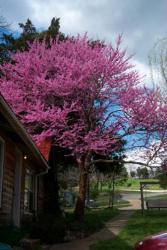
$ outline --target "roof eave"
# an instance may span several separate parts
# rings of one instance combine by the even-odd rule
[[[0,111],[9,123],[14,130],[20,137],[24,143],[25,143],[28,148],[37,159],[39,164],[41,164],[45,169],[49,169],[49,166],[47,162],[39,151],[37,147],[33,141],[32,140],[30,136],[20,122],[7,103],[1,95],[0,98]]]

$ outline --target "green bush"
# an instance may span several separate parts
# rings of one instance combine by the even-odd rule
[[[98,189],[97,185],[93,183],[94,184],[90,185],[90,195],[91,199],[96,200],[100,193],[100,191]]]
[[[0,242],[2,242],[8,244],[12,246],[18,246],[20,242],[21,239],[25,236],[26,232],[23,230],[15,228],[11,226],[5,227],[0,227]]]
[[[38,238],[40,239],[42,243],[46,243],[50,244],[63,242],[66,232],[66,226],[65,219],[62,217],[55,217],[52,215],[40,215],[33,224],[30,229],[30,237],[33,238]]]
[[[127,187],[131,187],[132,185],[132,183],[127,183]]]
[[[165,189],[167,188],[167,173],[163,173],[159,175],[160,186]]]

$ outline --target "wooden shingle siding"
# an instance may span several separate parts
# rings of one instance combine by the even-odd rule
[[[12,218],[13,198],[14,177],[15,163],[15,152],[14,147],[15,149],[15,145],[10,138],[2,131],[0,131],[0,135],[3,140],[5,141],[4,160],[3,180],[2,197],[2,205],[1,210],[2,218],[3,222],[6,221],[7,223],[11,222]]]
[[[49,167],[47,161],[43,156],[36,144],[32,140],[30,136],[24,128],[11,109],[1,94],[0,96],[0,225],[5,223],[12,223],[16,226],[20,226],[21,219],[24,217],[25,212],[32,214],[33,212],[33,192],[34,192],[36,199],[34,199],[34,206],[35,212],[37,209],[41,210],[43,205],[44,194],[43,189],[43,178],[38,176],[46,174]],[[26,196],[27,206],[24,212],[25,184],[25,178],[26,168],[30,168],[28,169],[31,170],[32,180],[41,179],[41,183],[39,183],[40,188],[37,189],[37,180],[34,185],[35,189],[33,191],[33,180],[30,191],[26,186],[26,194],[31,194]],[[47,150],[50,144],[51,143],[47,144]],[[26,153],[26,159],[23,159]],[[45,155],[49,152],[45,152]],[[39,191],[40,193],[36,192]]]
[[[45,200],[44,201],[45,193],[44,180],[44,176],[40,176],[39,178],[38,176],[38,195],[37,204],[37,208],[39,213],[43,212]]]
[[[14,188],[15,173],[16,161],[16,150],[17,144],[12,141],[7,134],[0,130],[0,136],[5,142],[4,163],[3,181],[2,198],[2,206],[0,209],[0,224],[9,223],[7,224],[12,223],[13,210]],[[23,159],[22,173],[21,182],[21,190],[20,211],[20,215],[22,219],[24,216],[24,198],[25,176],[25,172],[27,165],[31,167],[35,176],[37,173],[38,167],[34,166],[34,162],[31,162],[29,159],[25,160]],[[43,208],[44,191],[42,190],[44,189],[43,182],[43,178],[42,176],[37,179],[39,180],[38,187],[37,207],[40,212]]]

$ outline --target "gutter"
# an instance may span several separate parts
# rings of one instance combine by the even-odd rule
[[[37,215],[38,207],[38,197],[37,199],[38,195],[38,178],[43,175],[47,174],[50,167],[48,169],[39,173],[35,175],[35,215]]]

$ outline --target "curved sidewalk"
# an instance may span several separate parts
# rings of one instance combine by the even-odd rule
[[[109,240],[113,238],[117,235],[118,235],[121,230],[128,221],[130,217],[134,212],[135,210],[139,209],[140,205],[140,201],[138,200],[132,200],[130,201],[131,205],[130,207],[121,208],[120,214],[110,221],[106,223],[104,228],[98,232],[93,234],[92,235],[88,237],[83,239],[70,242],[66,243],[53,245],[50,249],[51,250],[89,250],[89,247],[94,244],[95,244],[99,241],[104,240]]]

